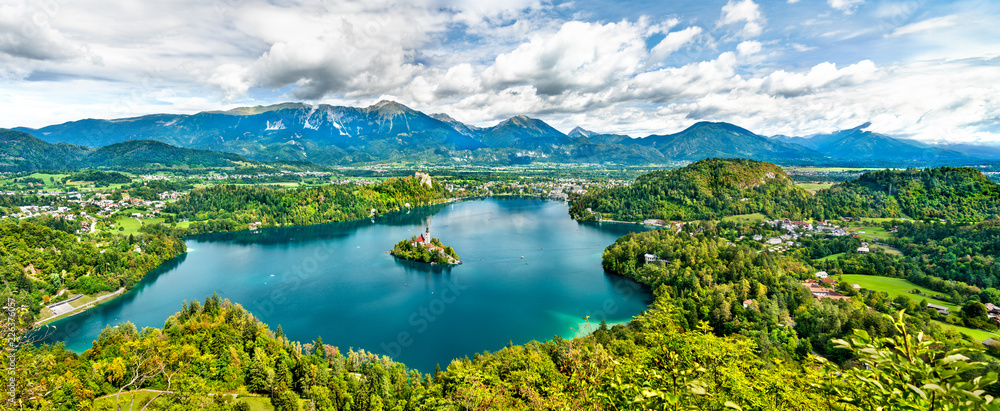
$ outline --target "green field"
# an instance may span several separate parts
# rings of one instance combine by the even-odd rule
[[[117,401],[123,409],[127,409],[129,405],[133,395],[135,395],[135,409],[140,409],[151,398],[156,395],[156,393],[144,390],[139,390],[137,391],[125,392],[120,395],[120,401]],[[116,403],[116,397],[112,395],[107,397],[99,398],[94,401],[94,409],[102,409],[103,406],[113,410]]]
[[[990,338],[1000,338],[997,334],[992,333],[988,331],[949,324],[939,321],[934,322],[946,329],[953,329],[961,333],[968,335],[972,337],[978,341],[984,341]]]
[[[50,179],[54,178],[55,182],[57,183],[61,182],[62,178],[66,177],[68,174],[59,174],[37,173],[33,173],[24,177],[37,178],[43,181],[45,188],[49,188],[56,185]],[[0,179],[0,183],[7,184],[13,182],[14,178],[5,178],[1,180]],[[22,185],[27,186],[23,182]]]
[[[814,261],[830,261],[838,259],[840,257],[845,255],[847,253],[836,253],[838,254],[833,254],[828,256],[817,259]]]
[[[877,245],[870,245],[870,248],[880,248],[884,250],[886,254],[901,256],[903,255],[902,252],[895,248],[887,246]]]
[[[265,397],[241,397],[236,401],[241,401],[245,402],[250,406],[250,410],[255,411],[269,411],[274,410],[274,406],[270,402],[269,398]]]
[[[854,231],[862,240],[869,241],[873,241],[874,238],[884,239],[892,237],[892,234],[888,232],[888,231],[881,227],[873,226],[875,227],[866,227],[860,228]]]
[[[142,223],[145,225],[152,225],[162,223],[164,223],[166,219],[161,217],[158,217],[154,218],[147,218],[141,219]]]
[[[881,218],[868,218],[870,217],[862,218],[860,221],[867,223],[873,223],[880,224],[878,223],[897,221],[909,220],[909,218],[905,217]]]
[[[128,235],[137,233],[141,225],[140,221],[138,219],[128,216],[123,215],[118,217],[115,221],[115,227],[113,232],[124,235]],[[119,227],[124,228],[124,231],[119,231]]]
[[[829,188],[834,184],[831,183],[797,183],[796,185],[801,188],[809,192],[814,193],[818,190]]]
[[[731,222],[742,222],[746,223],[755,222],[761,222],[767,220],[767,218],[765,215],[758,213],[751,214],[747,214],[728,216],[723,218],[722,221]]]
[[[908,291],[916,288],[925,295],[938,296],[944,296],[944,294],[914,284],[904,279],[866,275],[844,274],[842,279],[848,283],[859,284],[863,288],[871,290],[885,292],[892,298],[903,295],[917,302],[925,299],[930,303],[948,307],[950,311],[955,312],[959,311],[960,307],[947,302],[910,293]],[[970,336],[979,341],[983,341],[989,338],[1000,338],[999,336],[988,331],[953,325],[938,321],[934,321],[946,329],[952,329]]]
[[[66,174],[55,174],[37,173],[33,173],[28,177],[38,178],[44,181],[46,186],[55,185],[50,181],[53,177],[57,183],[62,179],[68,175]]]
[[[135,409],[141,408],[151,398],[157,394],[156,392],[143,389],[141,390],[131,391],[122,393],[119,403],[121,404],[123,409],[127,409],[133,395],[135,395]],[[247,403],[252,411],[272,411],[275,409],[272,405],[268,397],[250,396],[240,396],[235,401],[242,401]],[[94,401],[94,409],[104,409],[103,406],[110,410],[114,408],[116,401],[115,395],[99,398]],[[168,401],[169,396],[164,396],[157,400],[157,405],[161,402]],[[307,400],[300,399],[300,409],[304,408],[305,404]]]
[[[951,303],[907,292],[916,288],[923,294],[933,296],[945,297],[945,294],[928,289],[912,283],[905,279],[867,275],[847,274],[843,274],[843,280],[851,284],[858,284],[863,288],[871,290],[885,292],[892,298],[903,295],[918,302],[926,298],[929,303],[941,305],[947,307],[953,312],[957,312],[960,308]]]

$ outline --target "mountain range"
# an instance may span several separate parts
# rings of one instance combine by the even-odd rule
[[[134,140],[117,143],[98,148],[94,148],[64,143],[51,144],[21,131],[0,129],[0,172],[14,172],[40,170],[60,170],[102,167],[106,168],[127,169],[165,167],[228,167],[257,165],[259,162],[248,160],[235,154],[183,148],[152,140]]]
[[[971,158],[990,158],[990,154],[985,147],[978,153],[980,157],[945,148],[931,146],[911,140],[899,139],[866,130],[871,123],[865,123],[855,128],[807,137],[796,137],[774,136],[775,140],[798,145],[820,152],[830,157],[850,162],[893,162],[908,159],[918,163],[959,163],[972,160]]]
[[[956,165],[1000,158],[1000,150],[978,149],[973,146],[952,149],[932,146],[866,131],[867,124],[856,128],[807,137],[761,136],[733,124],[713,122],[699,122],[677,133],[634,138],[626,135],[602,134],[577,127],[566,134],[540,120],[521,115],[504,120],[492,127],[478,127],[463,123],[445,114],[426,114],[392,101],[383,101],[368,107],[352,107],[290,103],[204,112],[191,115],[161,114],[110,120],[86,119],[34,129],[16,128],[66,151],[83,150],[75,147],[102,147],[137,140],[153,140],[184,148],[230,153],[255,161],[304,161],[324,165],[343,165],[386,162],[499,165],[539,162],[576,163],[657,164],[675,161],[694,161],[706,158],[736,157],[792,165],[842,165],[901,166]],[[232,158],[219,161],[242,161]]]

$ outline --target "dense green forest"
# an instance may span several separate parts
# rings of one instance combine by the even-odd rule
[[[181,199],[165,207],[164,211],[175,214],[177,219],[192,220],[189,233],[242,230],[252,223],[259,223],[263,226],[305,225],[358,219],[394,211],[431,204],[445,200],[447,191],[435,180],[428,186],[415,177],[392,178],[376,185],[366,186],[351,184],[341,184],[291,189],[255,186],[220,185],[192,190]]]
[[[1000,287],[1000,267],[996,264],[1000,257],[1000,220],[994,219],[971,225],[910,222],[897,224],[896,239],[890,241],[901,249],[905,255],[911,257],[930,275],[947,280],[952,280],[985,288]],[[1000,305],[1000,294],[988,301]]]
[[[569,213],[579,220],[600,219],[637,222],[647,219],[687,221],[720,218],[733,215],[760,213],[772,218],[811,219],[823,220],[844,217],[866,217],[930,219],[971,222],[997,217],[1000,212],[1000,187],[975,169],[947,167],[928,169],[884,170],[865,173],[855,180],[841,183],[819,191],[813,197],[797,186],[777,165],[742,159],[712,159],[700,161],[679,169],[652,172],[638,177],[631,186],[593,190],[575,201]]]
[[[393,256],[403,259],[426,263],[441,264],[455,264],[459,259],[458,254],[449,246],[443,245],[438,238],[431,238],[430,244],[433,248],[426,245],[416,244],[417,236],[411,238],[402,240],[396,244],[391,252]]]
[[[730,215],[758,213],[776,217],[800,219],[811,214],[812,201],[809,194],[794,185],[794,181],[777,166],[773,164],[743,159],[711,159],[697,162],[679,169],[656,171],[638,177],[631,185],[594,190],[586,194],[573,203],[570,213],[580,219],[593,219],[596,212],[603,219],[623,221],[640,221],[647,219],[682,220],[716,219]]]
[[[866,173],[855,180],[838,184],[830,189],[817,191],[817,198],[828,216],[889,217],[907,216],[916,219],[945,219],[951,221],[980,221],[997,216],[1000,211],[1000,186],[992,182],[979,171],[971,168],[942,167],[930,169],[885,170]]]
[[[135,285],[145,274],[167,260],[185,252],[185,245],[179,238],[165,235],[141,234],[129,236],[121,236],[110,234],[86,239],[29,221],[14,222],[0,219],[0,277],[15,290],[16,300],[29,306],[32,312],[37,314],[43,303],[57,302],[73,293],[91,294],[103,291],[114,291],[122,287],[128,289]],[[59,298],[54,298],[61,289],[69,290]]]

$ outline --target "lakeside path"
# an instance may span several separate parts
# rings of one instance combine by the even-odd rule
[[[124,286],[112,293],[100,296],[78,307],[74,307],[68,311],[58,313],[38,321],[34,325],[37,327],[61,318],[67,317],[81,313],[95,306],[108,299],[116,297],[123,293],[125,290]]]

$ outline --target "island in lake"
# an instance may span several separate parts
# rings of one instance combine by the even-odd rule
[[[431,238],[429,225],[425,233],[421,235],[402,240],[398,242],[390,253],[397,258],[426,263],[435,264],[456,265],[461,263],[457,254],[450,246],[443,245],[438,238]]]

